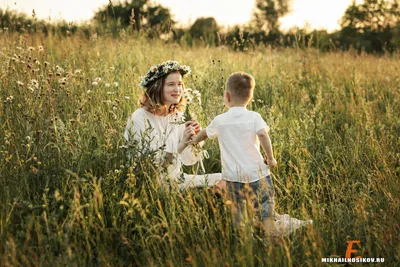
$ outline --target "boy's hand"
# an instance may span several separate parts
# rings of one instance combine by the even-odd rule
[[[195,138],[198,136],[193,136],[191,140],[190,138],[187,142],[185,142],[187,146],[190,146],[199,142],[199,140],[196,140],[199,138]]]
[[[276,158],[270,158],[272,159],[267,159],[267,163],[270,169],[274,169],[277,165],[277,163],[275,159]]]
[[[199,130],[198,134],[192,134],[191,138],[187,139],[189,140],[184,140],[185,144],[188,146],[199,143],[200,142],[206,139],[207,139],[207,137],[206,130],[204,129],[200,131]],[[189,126],[190,127],[192,128],[192,133],[194,133],[194,131],[193,127]]]
[[[198,121],[194,119],[193,120],[186,122],[185,125],[186,127],[190,126],[194,128],[192,129],[196,132],[194,133],[197,134],[201,131],[201,127]]]
[[[190,140],[185,143],[187,146],[190,146],[196,143],[192,140]]]

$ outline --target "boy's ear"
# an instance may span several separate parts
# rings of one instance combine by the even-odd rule
[[[231,97],[229,92],[227,91],[225,92],[226,96],[226,97],[229,103],[231,100],[230,99]]]

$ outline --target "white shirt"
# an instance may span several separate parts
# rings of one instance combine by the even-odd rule
[[[177,124],[177,122],[182,121],[182,112],[165,116],[158,116],[151,113],[142,108],[139,108],[129,117],[124,134],[125,139],[129,142],[134,141],[138,141],[139,150],[144,149],[150,151],[157,151],[156,158],[160,165],[165,158],[165,152],[172,153],[175,157],[176,160],[168,167],[168,175],[172,178],[178,178],[181,173],[181,167],[182,163],[186,165],[194,165],[198,160],[200,155],[195,155],[192,152],[191,147],[188,147],[178,156],[178,144],[182,137],[185,128],[185,124]],[[142,138],[147,141],[142,145]]]
[[[260,151],[260,145],[257,132],[262,129],[269,131],[269,127],[258,113],[248,110],[244,107],[231,107],[228,112],[222,114],[215,117],[211,123],[206,129],[207,136],[211,139],[218,136],[220,148],[222,169],[222,177],[228,181],[241,182],[253,182],[270,174],[268,166],[264,163],[264,159]]]

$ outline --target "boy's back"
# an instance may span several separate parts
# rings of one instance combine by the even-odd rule
[[[262,129],[269,129],[269,128],[259,114],[255,112],[246,110],[246,107],[231,107],[228,112],[222,114],[217,116],[206,129],[208,138],[213,138],[218,137],[219,141],[221,154],[222,174],[224,178],[229,181],[242,182],[253,182],[270,174],[268,167],[264,162],[263,157],[260,152],[260,144],[257,136],[257,132]]]

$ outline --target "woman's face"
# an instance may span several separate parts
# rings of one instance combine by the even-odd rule
[[[163,96],[164,104],[168,107],[174,104],[178,104],[181,99],[183,91],[183,86],[182,77],[180,73],[178,72],[174,72],[169,74],[168,74],[165,79],[163,90]]]

